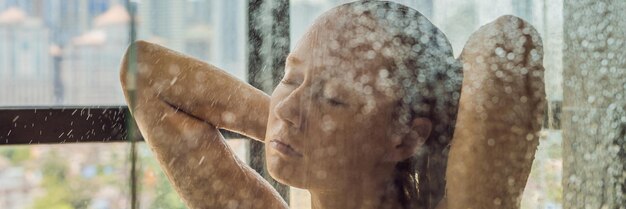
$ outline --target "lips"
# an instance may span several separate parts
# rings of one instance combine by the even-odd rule
[[[269,142],[270,146],[282,154],[287,156],[300,158],[300,157],[304,156],[293,148],[293,147],[286,143],[278,139],[274,139]]]

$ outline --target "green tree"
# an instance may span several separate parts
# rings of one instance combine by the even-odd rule
[[[86,208],[91,199],[93,186],[91,181],[87,181],[79,177],[69,177],[67,161],[59,156],[55,151],[51,151],[48,155],[43,158],[43,163],[41,169],[43,176],[41,185],[45,190],[46,194],[34,200],[32,207],[34,209],[65,209]]]
[[[3,156],[10,160],[10,162],[14,165],[18,165],[27,160],[31,158],[30,148],[25,146],[10,146],[12,147],[4,148],[0,148],[0,156]]]

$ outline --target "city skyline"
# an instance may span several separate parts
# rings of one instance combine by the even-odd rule
[[[118,74],[120,60],[129,43],[130,17],[123,0],[91,0],[87,1],[73,0],[64,1],[0,0],[0,45],[7,46],[0,50],[0,86],[3,90],[0,94],[0,106],[65,105],[123,105],[124,101]],[[245,0],[239,0],[226,2],[197,0],[175,1],[144,0],[132,3],[137,9],[137,38],[157,43],[213,64],[245,81],[246,75]]]

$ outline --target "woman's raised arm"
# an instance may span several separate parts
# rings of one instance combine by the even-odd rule
[[[519,208],[521,196],[525,186],[539,141],[538,134],[540,130],[545,102],[542,59],[543,51],[540,37],[536,30],[528,23],[519,18],[511,16],[504,16],[481,28],[471,36],[461,55],[464,71],[463,85],[456,128],[448,160],[447,179],[447,209],[466,208]]]
[[[257,89],[214,66],[155,44],[143,41],[138,41],[131,45],[136,47],[137,53],[137,82],[144,82],[142,86],[137,86],[138,90],[145,89],[150,89],[156,93],[157,98],[162,101],[178,108],[218,128],[233,131],[247,136],[262,142],[265,135],[269,104],[269,96]],[[124,64],[122,71],[122,80],[125,90],[129,90],[129,85],[126,85],[126,67]]]
[[[157,45],[140,41],[132,44],[126,54],[122,63],[121,78],[127,102],[142,134],[146,140],[175,189],[189,208],[288,208],[285,203],[274,189],[254,171],[237,159],[219,132],[218,127],[232,130],[257,139],[263,139],[267,119],[268,97],[263,93],[215,67]],[[128,64],[136,64],[137,73],[128,73]],[[135,56],[137,63],[131,63],[131,56]],[[128,53],[135,49],[136,54]],[[255,111],[249,111],[256,106]]]

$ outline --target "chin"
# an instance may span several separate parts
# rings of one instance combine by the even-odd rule
[[[306,189],[306,180],[304,172],[307,169],[299,168],[302,164],[295,162],[286,160],[276,154],[271,152],[270,150],[266,150],[266,159],[267,169],[271,177],[277,181],[283,184],[302,189]]]

